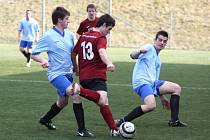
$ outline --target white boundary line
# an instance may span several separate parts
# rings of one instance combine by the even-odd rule
[[[32,83],[48,83],[48,81],[44,81],[32,80],[27,80],[13,79],[0,79],[0,82],[24,82],[29,83],[27,82]]]
[[[27,80],[13,79],[0,79],[0,82],[18,82],[33,83],[49,83],[49,81],[46,81],[42,80],[44,81],[34,80]],[[210,90],[210,88],[206,88],[192,87],[181,87],[185,89],[200,90]],[[108,85],[113,86],[117,86],[128,87],[132,87],[132,85],[130,84],[109,84],[108,82]]]

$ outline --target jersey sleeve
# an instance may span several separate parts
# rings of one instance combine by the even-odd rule
[[[41,39],[38,41],[37,46],[33,49],[32,54],[34,55],[44,52],[48,52],[49,51],[48,40],[48,36],[47,35],[43,35]]]
[[[78,54],[79,50],[78,50],[80,43],[80,37],[76,44],[74,48],[73,47],[73,52],[77,54]]]
[[[152,47],[154,47],[150,44],[147,44],[143,46],[144,49],[148,51],[145,53],[140,54],[138,58],[139,59],[149,59],[153,56],[151,55],[152,51]]]
[[[36,22],[35,29],[36,32],[39,32],[40,30],[38,22]]]
[[[72,46],[71,48],[71,52],[72,52],[75,45],[74,41],[75,39],[75,34],[72,32],[66,29],[66,30],[69,35],[69,39],[72,43],[73,48]]]
[[[145,48],[147,51],[151,51],[149,50],[153,48],[150,47],[154,47],[150,44],[147,44],[142,47]]]
[[[98,50],[102,48],[106,49],[107,41],[106,37],[104,35],[102,38],[101,36],[98,40],[97,44],[97,48]]]
[[[23,25],[21,20],[18,25],[18,31],[21,32],[23,28]]]
[[[83,31],[84,31],[84,27],[83,22],[81,22],[77,31],[77,34],[82,35]]]

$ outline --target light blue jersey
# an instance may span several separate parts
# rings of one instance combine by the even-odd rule
[[[65,75],[70,74],[72,75],[73,71],[72,70],[71,51],[72,52],[74,45],[74,37],[73,33],[67,30],[64,30],[64,33],[62,34],[54,28],[52,29],[51,29],[44,34],[39,41],[36,48],[35,47],[32,53],[34,55],[38,54],[42,52],[46,52],[48,55],[48,61],[49,65],[48,70],[48,80],[51,81],[55,78],[61,75]]]
[[[139,56],[134,67],[132,79],[133,88],[134,90],[141,86],[141,85],[148,84],[152,86],[154,84],[155,80],[157,80],[159,79],[161,64],[159,56],[158,57],[155,47],[154,48],[153,44],[148,44],[144,46],[143,47],[148,51],[145,53],[143,53],[140,55]]]
[[[38,22],[36,20],[32,18],[29,19],[31,20],[26,20],[25,18],[21,20],[19,24],[18,31],[23,33],[23,35],[21,39],[21,40],[25,41],[34,42],[35,38],[35,34],[37,31],[38,33],[40,29],[39,28]]]

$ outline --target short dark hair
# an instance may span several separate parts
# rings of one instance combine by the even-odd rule
[[[162,30],[161,30],[156,33],[155,41],[157,39],[159,35],[161,35],[168,38],[168,33],[166,31]]]
[[[98,21],[96,25],[96,27],[100,27],[101,26],[105,23],[106,23],[106,26],[110,26],[114,27],[115,25],[115,19],[108,14],[105,14],[101,16]]]
[[[70,16],[70,12],[63,7],[57,7],[53,10],[52,15],[52,21],[55,26],[58,22],[59,17],[60,19],[64,19],[66,15],[67,16]]]
[[[86,11],[87,10],[88,12],[88,8],[95,9],[96,12],[96,6],[93,4],[88,4],[87,7]]]

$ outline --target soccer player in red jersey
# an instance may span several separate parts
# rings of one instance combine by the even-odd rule
[[[106,14],[100,17],[96,25],[96,27],[92,30],[85,33],[81,35],[73,51],[72,55],[72,59],[74,70],[79,76],[79,80],[82,87],[77,86],[77,90],[81,96],[96,103],[99,106],[101,114],[111,131],[111,136],[119,136],[119,132],[117,127],[114,121],[110,107],[108,101],[106,79],[107,81],[106,71],[110,71],[112,72],[116,69],[112,62],[108,57],[106,50],[107,40],[106,35],[110,33],[111,29],[115,26],[115,21],[110,15]],[[78,57],[78,62],[77,59],[77,55]]]
[[[98,20],[98,17],[96,15],[97,10],[96,12],[96,6],[93,4],[89,4],[87,7],[87,13],[88,15],[86,19],[81,22],[77,31],[76,34],[77,39],[84,33],[90,30],[94,27],[95,27]]]

